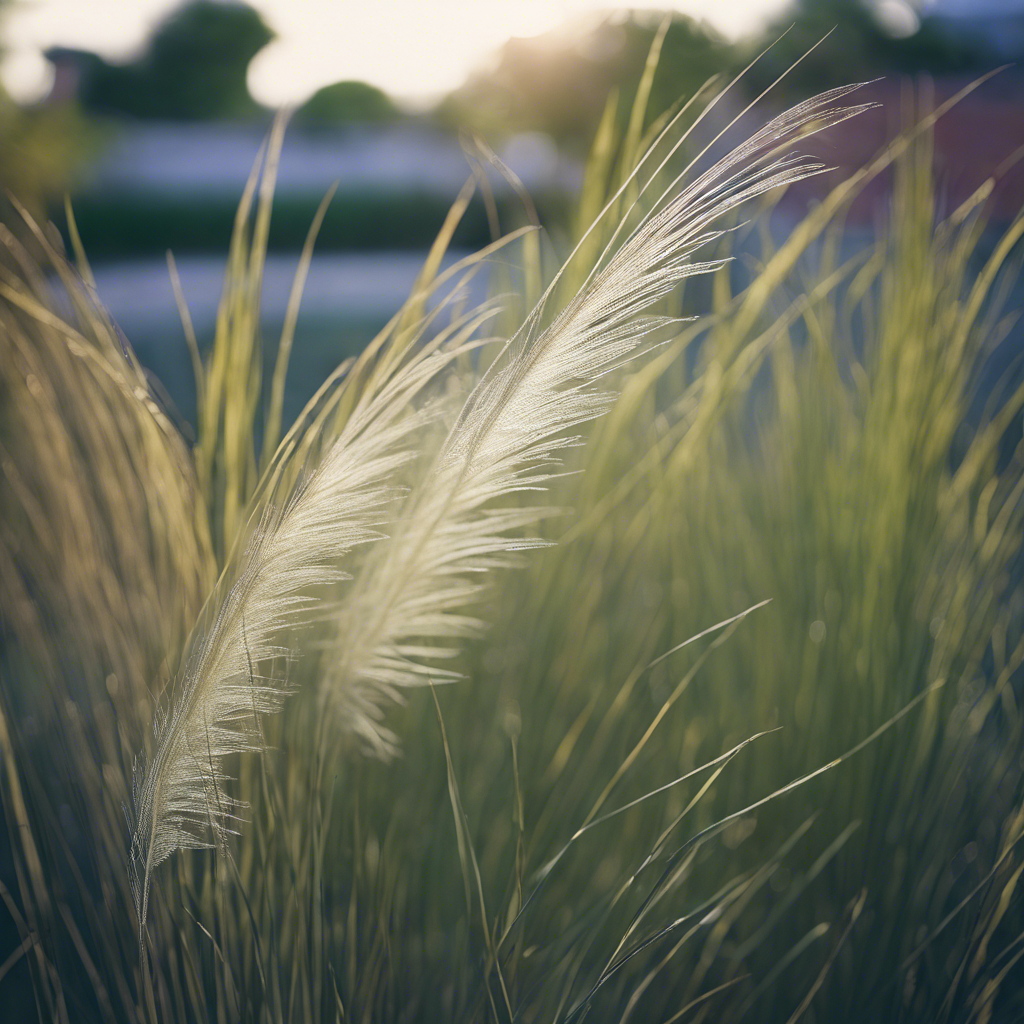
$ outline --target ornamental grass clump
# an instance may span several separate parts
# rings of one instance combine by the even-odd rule
[[[10,950],[0,972],[18,1014],[60,1021],[443,1021],[1000,1019],[1017,1011],[1021,807],[1017,671],[1024,656],[1018,567],[1024,475],[1012,432],[1024,395],[1012,378],[986,402],[974,401],[982,364],[1002,336],[1003,292],[1024,221],[1015,221],[982,262],[984,191],[944,221],[936,218],[926,117],[798,222],[778,249],[764,224],[781,189],[826,168],[800,153],[802,140],[864,111],[852,86],[809,99],[735,144],[735,122],[699,145],[724,89],[646,122],[659,36],[619,144],[613,100],[594,144],[572,253],[549,277],[535,229],[515,229],[472,257],[445,259],[472,188],[458,198],[407,302],[362,354],[338,367],[292,426],[281,422],[288,356],[320,212],[306,245],[268,390],[262,384],[258,299],[283,121],[277,124],[240,205],[213,347],[203,359],[184,316],[197,376],[198,437],[190,449],[125,340],[98,303],[83,252],[72,267],[37,227],[45,272],[6,234],[2,279],[2,788],[9,840],[0,865]],[[859,189],[895,164],[890,230],[854,253],[843,252],[841,220]],[[469,282],[494,264],[491,299],[471,305]]]

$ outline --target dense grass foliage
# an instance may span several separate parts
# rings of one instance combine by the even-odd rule
[[[281,421],[293,314],[270,382],[260,380],[259,275],[267,246],[277,134],[238,211],[215,346],[197,352],[199,439],[190,453],[150,393],[130,349],[56,251],[47,255],[55,283],[4,237],[11,255],[1,281],[3,687],[0,688],[0,752],[7,841],[0,857],[8,919],[0,998],[46,1021],[1016,1020],[1020,1007],[1022,385],[1010,372],[994,389],[983,371],[1005,332],[1023,220],[986,234],[983,188],[969,205],[938,217],[926,119],[787,231],[780,246],[770,212],[709,241],[707,275],[658,299],[649,347],[638,358],[607,367],[604,418],[563,420],[586,444],[534,448],[515,472],[545,478],[540,523],[536,495],[499,492],[491,530],[528,529],[551,546],[506,558],[467,499],[448,543],[450,555],[423,525],[446,515],[469,470],[447,477],[446,439],[487,409],[494,391],[458,412],[480,377],[504,381],[500,342],[528,323],[513,360],[616,258],[682,159],[665,117],[645,127],[650,61],[624,138],[599,130],[579,211],[579,247],[534,320],[527,319],[548,278],[534,232],[506,235],[472,258],[440,271],[470,201],[467,190],[447,218],[411,298],[361,356],[338,369],[291,428]],[[277,647],[241,615],[234,648],[251,660],[227,674],[259,689],[229,720],[263,756],[232,755],[222,733],[189,747],[218,841],[213,849],[179,850],[154,866],[146,918],[137,913],[124,809],[140,806],[131,796],[134,759],[162,750],[169,720],[155,710],[181,709],[185,639],[200,650],[280,524],[312,492],[349,434],[395,424],[427,457],[389,465],[403,488],[379,499],[421,512],[380,527],[392,537],[356,546],[339,565],[356,579],[290,579],[283,601],[316,597],[318,614]],[[357,615],[415,597],[405,626],[359,677],[402,704],[323,700]],[[458,548],[467,536],[488,547],[484,592],[459,581],[396,595],[375,585],[392,555],[420,581],[475,553]],[[875,242],[851,249],[843,214],[871,177],[895,168],[890,212]],[[493,289],[502,299],[480,311],[464,309],[461,282],[490,264]],[[264,689],[291,690],[282,714],[264,716]]]

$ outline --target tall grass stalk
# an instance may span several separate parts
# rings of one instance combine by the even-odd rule
[[[199,437],[190,453],[89,285],[48,242],[49,278],[5,235],[2,319],[2,798],[9,839],[0,863],[12,945],[0,973],[17,1013],[58,1021],[622,1020],[996,1020],[1019,1014],[1021,782],[1019,693],[1022,452],[1013,432],[1024,398],[1015,378],[984,394],[982,367],[1005,332],[1002,312],[1024,219],[988,246],[983,191],[945,220],[936,216],[927,116],[774,242],[772,231],[730,221],[734,208],[818,169],[778,148],[849,116],[842,91],[790,113],[718,164],[684,126],[702,117],[696,106],[651,119],[646,109],[660,36],[620,145],[609,113],[594,145],[572,257],[528,316],[514,294],[468,310],[465,286],[493,255],[525,264],[509,281],[544,279],[535,233],[513,231],[476,256],[445,266],[445,251],[471,196],[460,195],[407,303],[360,357],[338,368],[288,430],[281,421],[284,377],[310,235],[262,421],[258,303],[281,121],[240,205],[213,350],[197,366]],[[843,218],[859,189],[896,165],[888,230],[853,253],[844,243]],[[122,808],[136,808],[132,848]],[[138,797],[128,794],[139,750]]]

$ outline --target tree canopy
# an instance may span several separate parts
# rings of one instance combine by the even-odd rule
[[[250,116],[261,109],[250,96],[245,78],[250,61],[273,37],[273,33],[256,10],[244,3],[194,0],[171,13],[156,29],[141,55],[129,64],[110,63],[95,54],[78,54],[81,79],[78,96],[84,108],[93,112],[159,119],[204,120]]]
[[[445,102],[440,113],[444,119],[487,131],[498,129],[508,131],[540,130],[571,146],[584,146],[594,131],[611,89],[620,89],[623,110],[627,110],[662,15],[636,12],[593,22],[578,22],[537,39],[512,39],[502,48],[496,70],[475,76]],[[662,110],[682,95],[691,94],[710,77],[734,62],[730,45],[706,26],[676,13],[668,28],[652,93],[650,110]]]
[[[333,126],[349,124],[393,122],[401,117],[401,113],[387,94],[375,86],[359,81],[342,81],[320,88],[296,111],[296,122],[310,126]]]

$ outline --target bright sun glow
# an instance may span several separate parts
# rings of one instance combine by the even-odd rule
[[[471,71],[486,64],[488,58],[509,36],[530,37],[555,27],[570,16],[609,7],[607,0],[320,0],[250,0],[277,34],[277,39],[256,57],[250,68],[249,86],[256,99],[271,106],[302,101],[320,86],[343,79],[360,79],[373,83],[411,105],[423,106],[461,83]],[[49,87],[48,66],[39,56],[48,46],[60,45],[93,50],[111,59],[126,59],[136,52],[156,22],[177,4],[174,0],[24,0],[5,15],[6,54],[0,72],[5,88],[22,102],[39,99]],[[730,37],[757,29],[765,18],[785,6],[785,0],[632,0],[631,8],[674,8],[708,21]]]

